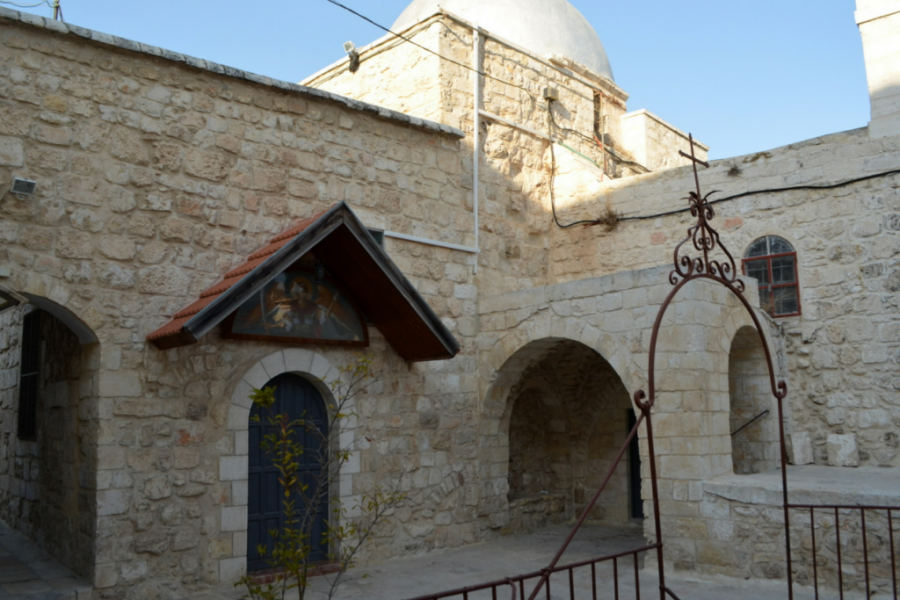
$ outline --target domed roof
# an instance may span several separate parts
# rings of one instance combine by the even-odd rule
[[[598,35],[584,16],[566,0],[414,0],[404,11],[394,24],[392,30],[399,33],[419,21],[438,13],[440,7],[469,21],[540,56],[561,55],[577,61],[596,73],[613,80],[612,71],[606,54]]]

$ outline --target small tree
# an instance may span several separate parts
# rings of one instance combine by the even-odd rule
[[[354,517],[349,519],[350,510],[339,500],[328,498],[329,490],[337,480],[341,467],[351,458],[351,450],[332,448],[338,435],[341,422],[355,415],[351,410],[355,398],[364,391],[374,378],[371,357],[363,356],[347,366],[339,369],[339,376],[329,383],[335,402],[328,406],[327,426],[323,427],[303,417],[291,420],[287,414],[275,414],[275,388],[255,389],[251,396],[253,403],[266,413],[265,418],[274,432],[263,436],[261,446],[271,458],[279,476],[285,520],[283,528],[269,532],[275,542],[267,561],[277,572],[268,582],[259,583],[250,575],[243,577],[235,586],[245,586],[250,600],[282,600],[289,591],[296,589],[299,600],[305,599],[311,575],[316,568],[311,559],[315,548],[322,542],[328,547],[328,565],[322,572],[328,583],[327,598],[332,598],[343,576],[352,565],[354,559],[381,519],[396,505],[404,499],[404,495],[395,492],[385,493],[378,489],[362,498],[352,509]],[[302,483],[299,471],[301,456],[311,454],[323,466],[312,484]],[[329,506],[329,513],[322,541],[313,539],[313,529],[321,506]],[[305,430],[312,441],[305,445],[297,440],[297,432]],[[260,556],[266,555],[267,548],[259,546]]]

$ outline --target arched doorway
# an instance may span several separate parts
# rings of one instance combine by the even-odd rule
[[[275,542],[272,531],[282,531],[285,524],[285,513],[283,487],[279,482],[279,473],[270,456],[262,447],[264,436],[273,433],[274,429],[269,423],[268,412],[254,405],[250,413],[249,436],[248,544],[247,571],[255,571],[268,568],[266,557],[271,555]],[[296,427],[296,439],[306,450],[298,460],[300,481],[309,487],[307,494],[311,497],[321,480],[320,474],[327,461],[328,425],[327,413],[322,395],[310,381],[296,374],[286,373],[271,379],[264,387],[275,387],[275,402],[272,408],[274,414],[286,414],[291,421],[303,419],[307,427]],[[312,562],[327,559],[328,546],[323,537],[327,515],[327,490],[323,490],[323,501],[317,508],[309,540]],[[257,549],[261,546],[267,549],[265,557]],[[294,497],[301,507],[303,503]]]
[[[565,340],[558,342],[540,359],[528,366],[510,392],[508,418],[509,446],[509,485],[510,529],[514,532],[530,531],[548,524],[564,522],[582,511],[612,465],[633,424],[633,409],[629,395],[618,375],[609,363],[594,350],[578,342]],[[620,463],[590,516],[593,521],[609,524],[625,524],[643,515],[640,494],[640,459],[636,446],[628,458]]]
[[[12,528],[34,539],[41,548],[80,576],[90,579],[95,568],[96,528],[84,526],[95,517],[92,511],[97,502],[97,484],[85,476],[93,472],[92,459],[97,453],[98,425],[95,421],[100,383],[100,344],[92,330],[67,308],[45,298],[25,294],[30,302],[0,313],[0,411],[0,469],[6,481],[0,488],[0,518]]]
[[[746,325],[738,331],[732,341],[729,357],[729,377],[730,423],[732,435],[732,461],[735,474],[759,473],[776,468],[779,464],[779,444],[776,414],[764,351],[757,330]]]

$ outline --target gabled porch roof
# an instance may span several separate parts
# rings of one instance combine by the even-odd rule
[[[354,297],[357,303],[399,355],[409,362],[449,359],[457,355],[460,345],[426,302],[379,245],[348,205],[342,202],[323,212],[302,221],[271,240],[270,244],[249,256],[246,262],[225,274],[222,280],[202,293],[199,299],[174,315],[171,321],[146,337],[161,350],[194,344],[271,281],[313,249],[330,274],[340,281]]]

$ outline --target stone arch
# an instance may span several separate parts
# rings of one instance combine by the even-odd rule
[[[96,335],[86,323],[77,315],[72,310],[49,299],[25,292],[21,295],[28,299],[30,304],[52,315],[59,321],[70,329],[78,338],[82,345],[86,345],[97,343],[98,339]]]
[[[767,471],[778,467],[778,438],[776,401],[772,395],[768,368],[758,331],[750,325],[745,325],[738,330],[732,339],[729,355],[729,418],[732,435],[732,461],[735,474],[747,474]],[[762,414],[768,409],[768,414],[747,425],[753,419]],[[734,432],[743,427],[742,431]]]
[[[628,389],[616,369],[595,347],[603,336],[589,334],[593,345],[564,337],[549,337],[527,343],[512,354],[498,372],[485,400],[482,432],[482,457],[481,470],[495,496],[482,507],[493,510],[488,515],[495,526],[508,526],[515,531],[527,531],[548,523],[564,521],[583,509],[627,436],[628,410],[634,410]],[[623,461],[617,469],[614,479],[592,514],[593,519],[622,523],[629,521],[628,465]],[[562,365],[567,364],[572,373],[563,373]]]
[[[0,371],[10,374],[0,384],[0,449],[0,470],[7,482],[0,490],[0,516],[7,524],[34,539],[43,549],[85,579],[93,579],[96,541],[94,529],[83,525],[94,521],[100,503],[97,490],[109,488],[109,480],[90,479],[98,453],[98,427],[95,421],[100,390],[100,346],[96,334],[68,308],[48,298],[29,293],[24,295],[30,302],[0,314]],[[40,316],[29,346],[37,348],[39,365],[35,373],[34,435],[21,436],[18,426],[22,397],[22,378],[23,326],[26,316],[40,310]]]
[[[310,349],[288,348],[270,354],[253,364],[242,376],[231,395],[226,426],[228,431],[235,436],[233,454],[219,456],[219,481],[231,485],[231,494],[221,510],[221,530],[233,534],[231,557],[219,559],[219,581],[233,583],[246,573],[247,557],[247,526],[249,490],[248,486],[249,452],[248,425],[252,403],[250,396],[254,388],[260,388],[278,375],[289,373],[300,375],[312,383],[322,395],[330,413],[334,404],[334,397],[327,381],[343,378],[340,370],[321,354]],[[345,500],[352,490],[352,477],[359,467],[352,458],[341,471],[338,488],[332,492]],[[340,431],[330,432],[334,442],[346,447],[353,447],[354,430],[342,423]]]

